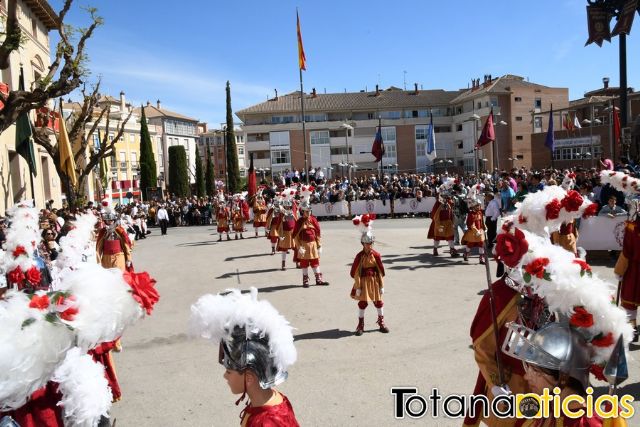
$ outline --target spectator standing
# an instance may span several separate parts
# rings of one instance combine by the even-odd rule
[[[158,224],[161,228],[161,235],[166,235],[167,233],[167,227],[169,223],[169,216],[164,204],[163,203],[157,211],[156,216],[156,220]]]

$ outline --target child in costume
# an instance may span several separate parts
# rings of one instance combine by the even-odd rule
[[[227,240],[231,240],[229,233],[229,229],[230,213],[228,208],[225,204],[224,196],[219,195],[217,211],[216,216],[217,230],[219,237],[218,241],[221,241],[223,233],[226,233]]]
[[[286,198],[283,203],[284,212],[278,231],[279,239],[277,243],[277,249],[282,255],[282,259],[281,270],[285,271],[286,258],[290,250],[295,250],[293,238],[292,236],[295,225],[298,218],[293,208],[292,200]]]
[[[298,252],[298,260],[302,269],[303,277],[303,287],[309,287],[308,267],[311,267],[315,275],[316,285],[330,285],[323,278],[320,268],[321,240],[320,226],[317,220],[311,213],[311,206],[306,199],[300,205],[302,215],[297,221],[293,233],[294,244]]]
[[[451,197],[451,191],[454,181],[451,177],[438,188],[438,199],[434,205],[430,214],[431,222],[428,232],[428,238],[434,240],[433,256],[439,255],[438,249],[440,245],[440,241],[445,240],[448,242],[451,257],[458,257],[459,255],[454,246],[454,227],[453,222],[454,218],[453,207],[453,201]]]
[[[267,207],[266,203],[262,194],[262,190],[259,190],[252,205],[252,209],[254,214],[253,225],[255,232],[255,237],[258,238],[258,228],[265,228],[265,236],[267,236],[266,228],[267,212]]]
[[[273,200],[273,204],[268,213],[267,218],[266,228],[267,236],[271,243],[271,255],[274,255],[276,252],[276,246],[279,239],[279,231],[280,225],[283,219],[282,207],[281,203],[283,203],[279,195]]]
[[[480,203],[478,199],[474,197],[467,199],[469,210],[466,220],[467,229],[461,240],[462,244],[466,245],[464,255],[464,261],[468,261],[469,254],[472,248],[477,247],[479,252],[479,264],[485,264],[485,251],[484,247],[486,226],[485,225]]]
[[[351,277],[354,278],[354,284],[351,291],[351,298],[355,299],[358,303],[358,324],[355,333],[356,336],[361,336],[364,331],[364,312],[370,301],[372,301],[378,312],[378,318],[377,323],[381,332],[388,333],[389,331],[384,322],[383,305],[384,284],[383,279],[385,273],[380,254],[372,249],[375,239],[371,226],[375,216],[374,214],[370,215],[367,214],[355,217],[353,223],[361,229],[361,237],[360,241],[364,249],[357,254],[352,265],[350,273]]]
[[[190,328],[192,333],[210,340],[219,347],[218,361],[226,369],[224,375],[232,393],[241,395],[236,405],[248,397],[247,405],[241,413],[241,425],[247,427],[268,426],[299,427],[291,404],[286,396],[274,388],[286,380],[288,367],[296,361],[297,354],[293,341],[292,328],[283,316],[266,300],[257,301],[257,289],[251,287],[251,294],[243,294],[237,289],[224,294],[202,296],[191,308]]]

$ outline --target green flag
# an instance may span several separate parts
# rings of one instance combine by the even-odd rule
[[[32,135],[31,125],[28,113],[24,112],[18,118],[16,122],[16,135],[15,142],[16,152],[22,156],[27,161],[31,173],[35,176],[37,175],[35,164],[35,158],[33,146],[31,139]],[[23,67],[20,68],[19,85],[19,90],[25,91]]]

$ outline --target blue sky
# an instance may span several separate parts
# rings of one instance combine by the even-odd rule
[[[106,22],[89,42],[88,51],[93,78],[102,76],[104,92],[117,96],[122,89],[129,100],[137,104],[160,99],[164,107],[209,123],[215,127],[225,120],[225,81],[231,81],[233,111],[264,101],[275,93],[283,94],[299,89],[295,19],[295,7],[299,8],[307,65],[304,75],[305,92],[314,87],[320,92],[357,91],[377,85],[402,87],[405,76],[408,89],[416,82],[425,89],[465,89],[471,79],[485,75],[517,74],[544,85],[569,88],[571,99],[581,97],[584,92],[602,86],[602,77],[609,76],[614,87],[619,83],[617,38],[599,48],[594,44],[584,47],[587,37],[586,0],[538,0],[534,2],[499,0],[482,2],[469,0],[448,1],[314,0],[229,1],[105,0],[89,3],[85,0],[78,0],[67,22],[75,25],[86,25],[89,19],[77,6],[90,4],[97,7]],[[640,18],[637,14],[634,28],[627,40],[629,85],[640,90]],[[55,9],[59,10],[60,0],[50,0]]]

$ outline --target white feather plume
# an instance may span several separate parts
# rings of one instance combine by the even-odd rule
[[[221,339],[230,337],[230,333],[235,326],[245,327],[248,334],[255,336],[268,337],[270,351],[273,356],[275,366],[282,372],[286,372],[288,367],[296,361],[297,355],[293,340],[292,328],[288,322],[267,300],[257,300],[257,292],[256,288],[251,288],[251,294],[243,294],[237,289],[230,290],[230,294],[222,295],[216,295],[208,294],[200,297],[196,303],[192,305],[189,326],[190,334],[208,339],[218,346]]]
[[[72,268],[84,262],[91,261],[95,261],[95,242],[93,241],[94,229],[97,219],[93,214],[84,214],[77,217],[73,224],[74,226],[67,234],[61,238],[59,244],[61,249],[55,263],[55,268],[60,271],[66,268]]]
[[[39,225],[39,214],[38,210],[32,207],[31,202],[23,202],[10,209],[7,213],[11,220],[10,226],[6,232],[6,241],[4,247],[6,252],[5,257],[4,268],[8,273],[18,267],[24,272],[36,265],[32,255],[41,239]],[[19,246],[27,252],[17,257],[12,256],[14,252]]]
[[[52,380],[59,383],[59,389],[63,396],[59,403],[63,408],[65,420],[75,427],[96,427],[102,416],[107,416],[112,404],[112,394],[104,373],[104,366],[96,362],[80,348],[74,347],[68,351],[63,362],[55,371]]]
[[[74,333],[64,325],[59,323],[52,323],[42,318],[46,312],[29,307],[30,299],[24,292],[9,290],[0,302],[0,361],[0,411],[19,408],[24,404],[32,393],[46,384],[55,368],[63,359],[67,350],[73,345]],[[25,321],[32,323],[26,325]]]
[[[73,320],[66,322],[77,331],[77,345],[85,350],[91,349],[100,343],[114,340],[122,335],[125,328],[141,318],[143,313],[142,309],[132,296],[130,287],[125,281],[120,269],[105,269],[96,264],[83,263],[75,270],[65,272],[62,278],[60,290],[68,291],[74,296],[78,312]]]
[[[640,194],[640,179],[634,178],[622,172],[616,172],[608,170],[604,170],[600,172],[600,180],[603,185],[609,184],[617,190],[629,195],[636,195]]]

